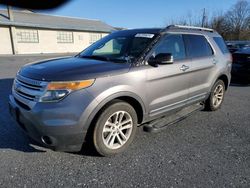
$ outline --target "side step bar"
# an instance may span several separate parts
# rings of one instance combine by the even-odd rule
[[[200,103],[183,108],[182,110],[181,110],[169,116],[165,116],[161,118],[154,120],[143,126],[143,130],[147,132],[154,133],[159,132],[165,129],[170,125],[174,124],[186,118],[192,114],[194,112],[199,111],[204,109],[204,104]]]

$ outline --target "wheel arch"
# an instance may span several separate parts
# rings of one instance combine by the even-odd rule
[[[146,112],[145,106],[141,98],[135,94],[130,92],[121,92],[114,94],[106,98],[102,101],[98,103],[98,104],[93,110],[89,117],[84,125],[84,129],[86,133],[86,137],[85,140],[90,138],[94,128],[94,126],[97,120],[103,109],[110,105],[117,100],[123,101],[126,102],[132,106],[136,112],[138,120],[138,124],[142,123],[144,118],[144,115]]]
[[[229,79],[227,75],[223,74],[219,76],[217,80],[222,80],[224,82],[225,86],[225,90],[227,90],[229,86]]]

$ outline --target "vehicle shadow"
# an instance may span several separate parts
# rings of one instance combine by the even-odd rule
[[[84,156],[99,157],[103,157],[101,155],[97,153],[97,152],[92,145],[86,142],[84,143],[83,144],[81,150],[82,151],[76,152],[70,152],[68,153],[72,153],[77,155]]]
[[[14,120],[12,118],[9,113],[8,106],[8,97],[11,91],[13,81],[12,77],[7,79],[1,79],[0,82],[0,150],[3,149],[10,149],[25,152],[44,152],[46,151],[39,150],[31,146],[30,144],[37,145],[39,145],[33,141],[26,136],[18,126]]]

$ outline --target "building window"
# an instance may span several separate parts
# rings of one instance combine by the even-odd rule
[[[26,29],[17,29],[17,42],[20,43],[39,43],[38,30]]]
[[[57,34],[57,42],[60,43],[71,43],[75,42],[73,40],[73,32],[58,31]]]
[[[91,33],[90,36],[90,42],[88,43],[92,44],[96,42],[97,41],[102,38],[102,35],[98,33]]]
[[[81,35],[79,35],[78,38],[79,40],[83,40],[85,38]]]

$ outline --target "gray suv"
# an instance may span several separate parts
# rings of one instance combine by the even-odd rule
[[[107,156],[122,152],[129,146],[135,136],[137,126],[174,113],[183,108],[194,104],[203,102],[206,109],[213,111],[219,109],[224,99],[224,94],[228,87],[230,81],[231,63],[231,57],[221,36],[211,29],[173,25],[163,29],[140,29],[117,31],[98,41],[74,57],[66,57],[46,60],[32,64],[26,65],[19,70],[13,84],[12,93],[9,97],[10,112],[24,131],[32,138],[45,146],[55,150],[75,152],[81,150],[82,144],[86,141],[91,142],[98,153]]]

